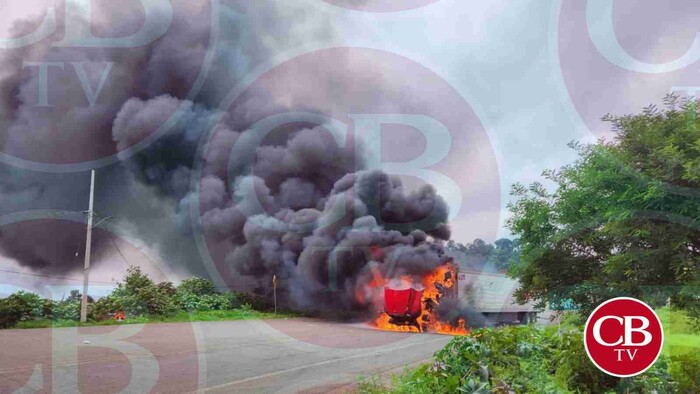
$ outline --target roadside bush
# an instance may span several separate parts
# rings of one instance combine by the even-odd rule
[[[675,382],[677,382],[677,391],[683,393],[700,393],[700,354],[696,353],[687,353],[679,355],[673,356],[672,355],[669,369],[670,375]]]
[[[171,297],[175,296],[176,292],[176,288],[172,282],[161,282],[157,284],[159,291],[169,297]]]
[[[170,282],[156,283],[140,270],[139,266],[129,266],[123,280],[110,294],[95,301],[88,296],[88,319],[94,321],[110,319],[115,312],[123,311],[129,319],[151,317],[173,316],[179,311],[196,312],[218,311],[222,312],[237,309],[244,314],[256,311],[272,311],[272,303],[264,297],[255,294],[234,292],[218,292],[211,281],[197,277],[186,279],[177,288]],[[72,290],[69,296],[59,302],[45,299],[34,293],[20,291],[0,300],[0,328],[10,328],[22,323],[22,327],[46,326],[64,321],[79,321],[82,294],[77,290]]]
[[[559,321],[561,326],[567,328],[579,328],[584,326],[586,319],[580,313],[573,311],[563,311],[559,317]]]
[[[28,312],[24,317],[23,315],[23,320],[37,319],[41,319],[50,314],[50,304],[47,304],[45,299],[37,294],[29,292],[20,291],[9,297],[16,297],[26,304],[28,307]]]
[[[14,300],[11,295],[10,297],[0,300],[0,328],[10,328],[16,325],[23,317],[29,313],[30,309],[26,304],[15,298]]]
[[[677,383],[672,377],[669,372],[669,359],[665,356],[660,356],[658,360],[644,373],[633,378],[622,380],[616,392],[667,394],[676,393],[685,393],[688,391],[677,391]]]
[[[213,295],[217,293],[216,289],[212,282],[206,279],[198,277],[193,277],[184,280],[181,282],[176,291],[179,293],[187,293],[199,296],[209,295]]]
[[[109,299],[100,305],[99,312],[103,312],[110,313],[122,310],[129,316],[145,315],[149,314],[154,315],[164,315],[175,311],[176,307],[170,294],[172,286],[165,284],[156,285],[148,276],[142,273],[140,267],[130,265],[124,278],[124,282],[118,284],[117,288],[110,294]],[[104,307],[109,307],[111,310],[103,310]]]
[[[452,393],[456,392],[477,393],[607,393],[624,392],[647,393],[691,393],[700,392],[696,382],[700,372],[700,358],[696,355],[683,355],[669,359],[662,357],[645,373],[629,379],[621,379],[610,376],[597,369],[590,361],[584,349],[581,332],[576,330],[558,332],[557,327],[540,328],[532,326],[518,326],[496,329],[481,329],[473,331],[469,336],[455,338],[436,354],[433,363],[421,366],[395,379],[391,389],[381,388],[377,382],[363,383],[362,389],[371,392],[417,393]]]
[[[394,392],[405,393],[421,392],[430,393],[448,393],[459,392],[482,393],[492,392],[515,393],[531,392],[548,393],[567,392],[566,387],[554,378],[553,373],[556,369],[557,347],[556,334],[528,326],[503,328],[497,330],[485,329],[476,330],[469,336],[457,337],[435,354],[435,360],[433,364],[423,366],[412,372],[399,382]]]
[[[557,341],[556,345],[557,349],[555,362],[557,366],[555,373],[556,380],[567,387],[571,388],[575,388],[577,392],[586,393],[602,393],[613,389],[617,386],[619,379],[608,375],[599,370],[590,360],[585,351],[582,334],[580,331],[568,331],[561,334]]]
[[[232,293],[219,293],[211,281],[198,277],[194,277],[185,280],[177,287],[174,297],[174,301],[178,308],[188,311],[200,311],[225,310],[232,309],[235,303],[235,298]]]
[[[231,293],[233,298],[235,299],[233,302],[236,308],[241,305],[246,304],[250,305],[254,310],[263,311],[270,311],[274,310],[274,303],[269,299],[259,295],[253,293],[232,291]]]
[[[34,293],[22,291],[18,291],[5,298],[0,300],[0,328],[7,328],[15,326],[18,322],[32,320],[41,319],[51,316],[51,302]]]
[[[71,290],[71,291],[68,297],[61,301],[52,302],[52,316],[46,318],[51,318],[54,320],[74,320],[76,321],[80,319],[80,312],[82,297],[81,293],[77,290]],[[92,297],[88,296],[88,314],[95,300]]]
[[[177,293],[176,296],[175,301],[178,307],[187,311],[191,311],[195,310],[199,311],[220,310],[225,310],[232,309],[232,301],[229,294],[220,293],[200,296],[190,293]]]
[[[81,300],[66,300],[59,302],[54,302],[52,309],[52,318],[56,320],[79,320],[80,316]]]
[[[107,319],[111,317],[110,315],[119,311],[123,311],[124,307],[121,299],[117,297],[112,294],[108,295],[99,299],[94,303],[89,305],[88,314],[89,319],[96,321]]]

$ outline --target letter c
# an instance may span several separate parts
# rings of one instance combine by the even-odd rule
[[[602,324],[607,320],[612,319],[618,321],[622,326],[624,322],[622,318],[616,316],[608,315],[610,316],[605,316],[596,321],[593,327],[593,335],[595,340],[602,345],[610,347],[620,345],[623,341],[623,336],[620,336],[616,342],[612,343],[605,342],[602,338],[600,333]]]

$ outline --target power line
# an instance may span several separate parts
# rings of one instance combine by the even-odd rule
[[[114,238],[113,234],[110,232],[108,232],[109,235],[113,245],[115,247],[119,254],[127,265],[130,265],[129,261],[127,260],[118,246],[115,241]]]
[[[53,278],[58,279],[78,281],[82,281],[82,278],[73,278],[58,276],[39,274],[25,272],[0,269],[0,272],[7,273],[22,275],[33,276],[38,277]],[[99,281],[92,281],[95,282],[105,284],[113,284],[113,282]]]

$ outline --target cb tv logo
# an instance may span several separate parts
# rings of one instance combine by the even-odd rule
[[[610,375],[623,378],[635,376],[644,372],[652,366],[659,356],[662,350],[664,337],[663,330],[659,317],[647,304],[634,298],[618,297],[607,301],[598,306],[589,317],[584,328],[584,346],[589,357],[596,367]]]

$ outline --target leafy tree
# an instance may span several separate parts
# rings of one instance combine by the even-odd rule
[[[183,280],[177,288],[177,292],[182,293],[190,293],[199,296],[208,295],[212,295],[217,293],[216,289],[212,282],[206,279],[198,277],[194,277]]]
[[[450,240],[445,247],[450,251],[469,269],[482,269],[486,264],[491,263],[497,268],[501,270],[506,270],[519,259],[519,241],[503,238],[496,240],[494,244],[490,244],[481,239],[476,238],[472,243],[463,244]]]
[[[472,243],[467,245],[467,250],[470,254],[474,255],[478,255],[487,257],[491,255],[494,250],[494,246],[487,243],[481,239],[476,238]]]
[[[611,123],[617,137],[612,141],[602,141],[594,145],[569,144],[580,154],[577,161],[556,171],[544,171],[544,177],[553,183],[554,188],[547,188],[539,182],[526,187],[516,183],[511,193],[518,199],[509,205],[512,216],[508,225],[521,242],[521,261],[510,272],[522,283],[516,294],[519,301],[572,300],[586,313],[605,299],[618,295],[627,295],[662,303],[672,296],[674,306],[686,308],[696,317],[700,317],[699,297],[700,267],[700,130],[697,105],[692,101],[680,102],[675,96],[667,96],[664,111],[651,106],[640,114],[617,117],[608,115],[604,119]]]
[[[236,301],[235,296],[231,293],[222,293],[218,292],[212,282],[206,279],[197,277],[184,279],[177,289],[175,295],[175,301],[178,307],[185,310],[224,310],[231,309]]]
[[[505,238],[502,238],[495,241],[493,250],[488,260],[492,262],[500,269],[503,270],[508,270],[510,266],[518,263],[520,251],[520,243],[518,239],[513,240]]]
[[[168,281],[169,282],[161,282],[157,284],[157,286],[161,292],[165,294],[169,297],[175,296],[176,292],[176,288],[173,283]]]
[[[9,328],[22,321],[46,318],[51,315],[51,301],[45,299],[34,293],[22,291],[18,291],[3,299],[0,299],[0,328]]]
[[[73,289],[70,293],[68,297],[64,300],[62,301],[68,302],[72,302],[76,301],[81,302],[82,300],[82,295],[79,290]],[[93,303],[94,299],[90,296],[88,294],[88,303]]]
[[[69,298],[69,299],[59,302],[55,302],[52,309],[53,317],[54,319],[58,320],[62,319],[67,320],[79,320],[80,316],[81,303],[80,298],[74,299]]]
[[[139,266],[129,266],[123,282],[118,284],[117,288],[104,301],[100,300],[99,313],[112,313],[122,309],[130,316],[148,314],[159,315],[163,315],[175,310],[175,306],[170,294],[172,285],[162,284],[157,285],[145,274],[141,270]],[[105,312],[106,308],[112,309]]]

